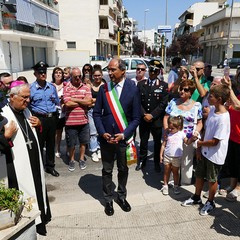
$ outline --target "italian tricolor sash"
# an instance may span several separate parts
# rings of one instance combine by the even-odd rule
[[[128,126],[128,124],[127,119],[120,102],[118,98],[117,93],[112,82],[110,82],[104,85],[107,99],[112,113],[115,120],[121,133],[125,132],[124,131]],[[128,165],[132,164],[137,162],[137,153],[133,137],[132,135],[127,141],[126,156]]]

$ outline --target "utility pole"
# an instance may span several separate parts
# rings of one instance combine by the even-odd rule
[[[231,32],[232,26],[232,18],[233,6],[234,0],[232,0],[231,10],[230,14],[230,18],[228,28],[228,32],[227,45],[226,52],[225,54],[227,59],[231,58],[230,57],[229,54],[230,56],[230,45],[229,47],[230,43]]]

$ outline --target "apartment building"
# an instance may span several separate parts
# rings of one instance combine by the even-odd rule
[[[180,24],[178,26],[175,30],[173,35],[173,39],[185,34],[189,34],[196,31],[195,27],[199,25],[204,18],[214,13],[219,11],[224,8],[224,2],[226,2],[226,0],[205,0],[205,2],[199,2],[192,5],[180,15],[179,20],[180,20]]]
[[[0,0],[0,12],[1,10],[0,19],[0,72],[7,71],[11,73],[29,69],[37,62],[41,60],[46,61],[51,66],[55,65],[56,61],[55,41],[59,38],[58,0]]]
[[[57,49],[58,63],[59,66],[64,66],[68,65],[73,66],[81,66],[90,61],[90,56],[92,56],[96,59],[98,58],[102,59],[110,53],[113,55],[117,55],[118,45],[118,31],[121,30],[122,37],[121,52],[122,55],[131,51],[131,21],[129,20],[127,11],[123,5],[122,0],[93,0],[89,1],[69,0],[67,1],[59,1],[59,6],[60,38],[56,45]]]
[[[204,30],[204,34],[199,38],[199,41],[203,47],[204,53],[203,51],[205,61],[215,64],[224,59],[225,57],[230,58],[240,58],[240,10],[239,12],[240,7],[240,3],[235,2],[233,6],[232,13],[231,17],[231,7],[226,8],[204,19],[201,24]]]

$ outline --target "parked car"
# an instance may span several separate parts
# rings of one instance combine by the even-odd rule
[[[231,58],[228,60],[228,64],[230,68],[238,68],[236,67],[240,66],[240,58]]]
[[[148,76],[148,66],[146,62],[143,59],[139,58],[122,58],[122,60],[124,60],[126,64],[126,78],[128,78],[130,79],[135,77],[136,75],[136,69],[138,64],[140,64],[140,63],[145,65],[147,69],[147,70],[145,74],[147,78]],[[108,68],[107,70],[108,63],[104,63],[106,64],[102,65],[103,77],[108,83],[110,80],[108,73]]]

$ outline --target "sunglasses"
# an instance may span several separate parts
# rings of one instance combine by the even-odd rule
[[[137,71],[146,71],[146,69],[144,68],[137,68]]]
[[[190,90],[191,89],[187,88],[180,87],[179,89],[180,91],[189,92]]]
[[[203,69],[204,68],[196,68],[197,71],[199,71]]]
[[[75,75],[77,76],[73,76],[73,78],[78,79],[76,78],[81,78],[81,75]]]
[[[88,68],[87,68],[82,71],[86,71],[90,72],[90,69]]]
[[[149,68],[149,72],[153,72],[156,73],[160,70],[159,69],[151,67]]]
[[[42,71],[44,72],[39,72],[37,73],[41,75],[46,74],[46,71]]]

